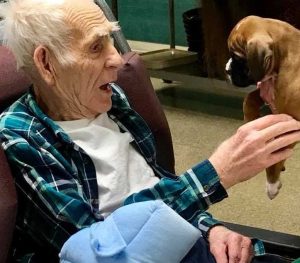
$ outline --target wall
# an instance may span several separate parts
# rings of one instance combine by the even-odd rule
[[[119,21],[126,39],[158,43],[168,44],[170,40],[168,8],[168,0],[118,0]],[[176,45],[187,46],[186,39],[182,17],[183,13],[188,10],[199,6],[199,0],[174,0],[175,12],[175,29]],[[111,0],[107,0],[108,4],[111,4]]]

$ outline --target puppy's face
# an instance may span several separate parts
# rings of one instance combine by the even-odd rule
[[[272,73],[274,69],[273,41],[267,30],[267,24],[264,24],[264,19],[252,16],[250,16],[242,20],[234,27],[229,36],[228,41],[228,46],[231,56],[226,66],[226,72],[233,84],[239,87],[246,87],[257,82],[262,80],[267,75]],[[259,23],[262,26],[258,26]]]
[[[228,61],[225,68],[228,78],[231,82],[234,85],[238,87],[246,87],[250,85],[255,84],[255,82],[252,76],[248,66],[247,59],[239,56],[233,53],[232,53],[231,57]]]

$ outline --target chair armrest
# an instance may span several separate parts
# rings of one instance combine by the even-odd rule
[[[258,239],[262,240],[265,246],[266,252],[279,255],[293,260],[299,257],[300,253],[300,236],[273,231],[268,230],[259,228],[253,227],[237,224],[227,222],[223,222],[225,226],[234,231],[242,234],[246,236],[258,238]]]

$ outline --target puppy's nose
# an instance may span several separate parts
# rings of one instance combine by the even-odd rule
[[[232,58],[230,58],[226,64],[225,68],[225,72],[229,75],[231,74],[231,68]]]

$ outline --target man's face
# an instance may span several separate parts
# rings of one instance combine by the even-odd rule
[[[111,100],[112,90],[107,84],[116,80],[118,70],[123,63],[122,59],[114,47],[110,37],[112,26],[107,20],[103,13],[97,5],[88,1],[80,0],[67,1],[66,8],[66,23],[72,27],[73,43],[71,43],[71,50],[76,62],[69,66],[62,66],[55,61],[55,78],[56,88],[62,99],[67,100],[71,111],[76,111],[78,115],[87,118],[91,118],[101,113],[106,112],[111,108]]]

